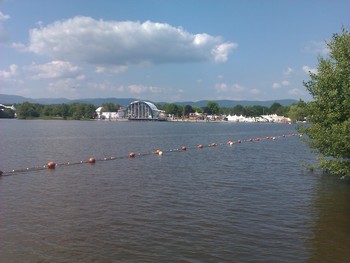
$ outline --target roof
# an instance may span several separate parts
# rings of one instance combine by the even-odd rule
[[[159,111],[159,110],[153,103],[145,101],[134,101],[129,104],[141,103],[144,103],[148,105],[152,110],[156,110]]]

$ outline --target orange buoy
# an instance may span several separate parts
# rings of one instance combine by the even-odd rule
[[[159,155],[160,150],[158,149],[153,153]]]
[[[255,141],[260,141],[260,138],[256,138]]]
[[[186,146],[182,146],[182,150],[185,151],[186,151],[187,147],[186,149]]]
[[[254,140],[251,138],[247,140],[250,142],[252,142]]]
[[[47,168],[50,169],[54,169],[56,167],[56,163],[54,162],[50,162],[47,164]]]
[[[3,173],[0,169],[0,175],[1,177]]]
[[[203,148],[203,146],[204,145],[200,144],[196,147],[201,148]]]
[[[95,158],[91,157],[88,159],[88,163],[93,164],[96,162]]]
[[[129,155],[130,158],[134,158],[135,157],[135,153],[134,152],[130,152]]]
[[[240,143],[243,141],[239,140],[236,142],[240,144]]]

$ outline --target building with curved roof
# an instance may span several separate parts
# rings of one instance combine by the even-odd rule
[[[129,120],[165,120],[165,116],[164,112],[158,109],[153,103],[145,101],[134,101],[129,104],[126,109],[126,115]]]

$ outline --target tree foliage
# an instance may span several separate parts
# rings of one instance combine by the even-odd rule
[[[301,121],[305,121],[308,115],[307,107],[307,103],[306,103],[302,100],[298,101],[300,102],[291,105],[288,110],[288,116],[291,120],[293,122]]]
[[[342,28],[341,34],[334,34],[331,40],[326,43],[330,51],[328,58],[319,58],[318,70],[317,74],[310,72],[310,80],[303,83],[313,97],[315,101],[308,103],[309,119],[311,126],[302,129],[309,137],[308,144],[324,156],[320,160],[320,167],[327,169],[330,173],[346,177],[350,177],[350,34],[348,29]]]
[[[6,109],[0,109],[0,118],[14,118],[15,114],[15,111],[14,110],[5,108]]]
[[[109,102],[105,103],[104,103],[100,106],[103,108],[103,112],[116,112],[118,111],[120,106],[119,104],[116,104]]]
[[[220,109],[218,103],[216,102],[210,101],[207,103],[207,107],[206,107],[208,112],[206,113],[211,114],[212,114],[216,115],[220,113]]]
[[[78,120],[83,119],[91,119],[95,117],[95,106],[92,104],[77,103],[71,104],[44,105],[39,104],[35,104],[26,102],[16,105],[16,110],[17,118],[22,119],[45,118],[49,118],[74,119]]]

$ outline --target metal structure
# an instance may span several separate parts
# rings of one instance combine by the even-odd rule
[[[16,110],[14,106],[15,105],[9,106],[1,104],[0,104],[0,108],[4,108],[5,110],[5,108],[10,109],[14,111]]]
[[[161,111],[152,103],[144,101],[134,101],[129,104],[126,109],[126,115],[129,120],[161,120],[162,118],[162,111]]]

